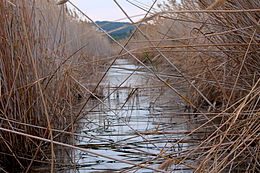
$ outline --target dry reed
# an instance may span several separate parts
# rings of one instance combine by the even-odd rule
[[[143,19],[138,24],[134,23],[117,1],[114,2],[136,26],[136,30],[130,38],[122,44],[110,37],[121,49],[103,75],[96,73],[103,64],[100,58],[112,54],[107,41],[84,21],[80,20],[77,14],[68,10],[64,4],[69,1],[58,1],[59,7],[55,2],[37,1],[15,1],[5,0],[0,2],[0,22],[1,88],[1,131],[0,135],[1,147],[1,159],[7,162],[0,161],[0,169],[6,171],[14,171],[10,168],[30,171],[32,164],[43,160],[52,165],[51,171],[58,169],[59,159],[54,154],[56,150],[45,142],[84,151],[98,156],[135,166],[126,170],[145,168],[152,170],[164,172],[177,170],[185,168],[198,172],[259,172],[260,130],[260,97],[259,20],[260,3],[256,0],[244,1],[222,1],[200,0],[196,1],[188,0],[177,5],[175,0],[161,6],[162,12],[157,13],[145,11],[152,16]],[[147,71],[157,79],[157,88],[162,87],[158,83],[162,84],[186,101],[186,107],[190,112],[190,106],[195,111],[188,114],[193,116],[192,120],[188,119],[174,125],[189,123],[190,129],[186,132],[164,131],[159,124],[154,131],[139,132],[135,129],[94,93],[119,55],[127,55],[143,66]],[[90,98],[90,94],[106,107],[136,135],[159,151],[159,154],[150,153],[127,144],[117,144],[146,154],[151,157],[139,164],[99,154],[86,149],[74,146],[74,136],[79,134],[75,133],[74,122],[81,114]],[[151,135],[174,135],[182,135],[178,139],[171,142],[169,137],[162,150],[146,136]],[[73,107],[76,96],[84,97],[89,96],[80,110],[75,112]],[[142,88],[133,89],[120,109],[124,107],[138,89],[150,88],[149,85]],[[75,152],[71,162],[64,165],[73,167],[76,172]],[[158,169],[150,166],[150,163],[161,163]],[[180,84],[187,89],[184,93],[178,90]],[[190,143],[190,147],[182,147],[182,143]],[[177,115],[187,115],[186,112],[178,112]],[[85,18],[91,19],[77,8]],[[110,35],[106,31],[102,34]],[[114,92],[121,87],[117,86]]]
[[[52,140],[61,133],[53,132],[52,129],[63,129],[69,125],[73,108],[72,104],[79,92],[75,83],[70,79],[69,75],[73,75],[83,82],[90,85],[95,82],[97,77],[101,75],[95,72],[100,69],[98,61],[98,58],[112,54],[108,41],[99,34],[85,21],[79,20],[75,13],[71,11],[64,5],[57,6],[55,1],[35,0],[4,0],[0,2],[0,55],[1,59],[0,66],[1,85],[0,92],[1,127]],[[58,156],[52,141],[50,145],[38,140],[33,140],[27,137],[12,133],[0,131],[0,144],[1,148],[0,161],[1,170],[11,172],[19,170],[29,172],[32,164],[40,160],[48,163],[52,163],[52,172],[58,157]],[[70,143],[72,139],[62,135],[58,138]],[[97,61],[91,64],[87,63],[94,60]],[[45,129],[32,127],[45,127]]]
[[[196,136],[195,132],[203,128],[207,128],[208,124],[212,123],[216,128],[209,128],[212,134],[201,138],[201,143],[183,155],[182,161],[175,168],[185,163],[190,159],[194,159],[193,165],[196,167],[195,172],[226,172],[230,171],[253,172],[259,172],[259,152],[260,140],[259,136],[260,124],[259,114],[260,108],[259,98],[260,92],[260,71],[259,42],[260,38],[259,25],[260,20],[259,15],[260,3],[254,0],[246,1],[217,1],[215,2],[204,0],[202,1],[186,1],[178,5],[173,2],[171,5],[161,6],[164,11],[153,15],[150,19],[151,23],[144,27],[144,31],[164,54],[183,71],[197,88],[197,89],[187,83],[188,90],[187,96],[198,108],[204,112],[217,114],[189,134]],[[153,48],[145,38],[139,35],[139,39],[134,42],[131,47],[134,51],[141,52],[136,55],[142,58],[141,53],[146,52],[150,49],[150,59],[155,62],[160,61],[160,65],[164,64],[168,64],[167,73],[172,69],[171,65]],[[174,159],[170,159],[165,161],[160,167],[167,169]],[[171,158],[177,158],[180,156],[172,154]],[[138,50],[134,50],[136,48],[133,44],[138,44]],[[256,11],[249,11],[256,8]],[[210,101],[208,102],[204,97],[204,96]]]

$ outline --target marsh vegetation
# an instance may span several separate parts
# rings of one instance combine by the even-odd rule
[[[135,15],[125,13],[131,24],[124,26],[136,28],[125,39],[119,40],[109,35],[114,32],[104,30],[70,1],[63,1],[29,0],[1,0],[0,5],[0,84],[0,172],[9,172],[139,172],[260,172],[260,55],[260,32],[259,28],[260,14],[260,2],[256,0],[243,1],[239,0],[235,1],[189,0],[178,2],[171,0],[159,5],[159,10],[154,10],[155,0],[152,6],[141,6],[137,3],[132,4],[145,11],[145,17],[136,23],[129,16]],[[75,12],[68,9],[67,4],[74,6]],[[112,2],[125,12],[117,1]]]

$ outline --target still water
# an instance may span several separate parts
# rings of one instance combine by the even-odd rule
[[[106,98],[100,98],[103,103],[96,99],[91,100],[91,106],[99,104],[93,111],[86,110],[87,115],[79,121],[80,130],[78,131],[82,136],[76,138],[76,145],[101,154],[122,160],[126,160],[138,164],[144,164],[149,167],[158,168],[165,159],[155,157],[163,151],[167,151],[163,155],[170,153],[181,153],[180,151],[187,149],[191,145],[187,142],[183,142],[173,147],[169,147],[189,131],[190,126],[187,120],[189,117],[178,113],[184,111],[184,103],[176,94],[166,88],[149,73],[139,66],[134,65],[123,59],[118,59],[108,73],[105,80],[102,84],[103,89],[102,92]],[[102,172],[106,171],[115,172],[154,172],[151,170],[137,167],[127,164],[79,151],[75,151],[75,159],[77,166],[77,172]],[[173,165],[169,170],[173,170],[179,172],[192,172],[185,167]],[[177,88],[181,91],[183,89]]]

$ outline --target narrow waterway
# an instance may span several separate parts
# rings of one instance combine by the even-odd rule
[[[132,64],[128,61],[124,59],[119,59],[112,67],[107,75],[105,80],[102,84],[103,90],[103,95],[109,98],[99,98],[105,102],[103,103],[96,99],[91,101],[92,106],[99,103],[100,105],[86,115],[79,123],[81,128],[79,132],[83,136],[77,138],[76,145],[107,156],[122,160],[126,160],[138,164],[144,164],[149,167],[158,168],[165,159],[155,157],[159,154],[166,151],[163,155],[167,153],[177,153],[188,148],[191,144],[184,141],[173,147],[170,146],[188,132],[190,126],[187,120],[191,117],[178,113],[184,111],[184,103],[179,97],[160,83],[151,75],[142,68]],[[131,165],[93,155],[80,151],[76,151],[76,160],[79,172],[102,172],[106,171],[119,172],[119,171],[126,172],[152,172],[151,170],[135,167]],[[191,172],[190,170],[178,165],[177,172]],[[181,91],[183,88],[177,88]],[[84,137],[85,134],[88,138]]]

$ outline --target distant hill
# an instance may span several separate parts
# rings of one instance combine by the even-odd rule
[[[108,31],[108,32],[124,26],[129,25],[131,24],[127,22],[117,22],[101,21],[96,21],[96,23],[100,26],[106,31]],[[125,39],[125,38],[129,37],[132,32],[135,28],[135,26],[131,26],[124,28],[117,31],[113,31],[115,32],[110,33],[111,36],[117,40]]]

